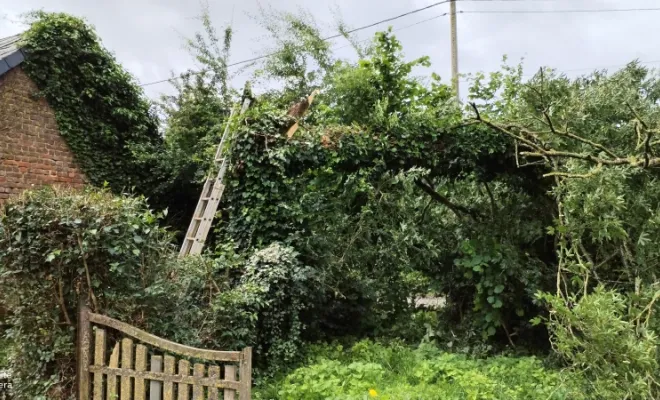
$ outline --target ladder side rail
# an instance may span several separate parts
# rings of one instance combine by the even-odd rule
[[[185,236],[183,242],[179,255],[182,256],[186,256],[190,248],[190,244],[189,242],[191,237],[195,237],[198,230],[198,226],[200,222],[197,218],[200,218],[204,213],[205,209],[207,206],[207,201],[205,196],[208,192],[213,182],[211,179],[207,179],[205,183],[190,224]]]
[[[216,151],[215,160],[216,165],[220,162],[219,170],[215,180],[207,178],[202,194],[180,251],[180,256],[200,254],[202,250],[223,193],[225,188],[224,182],[224,178],[228,165],[228,156],[224,156],[225,153],[230,153],[235,142],[231,141],[232,134],[230,130],[231,121],[235,113],[235,109],[232,109],[220,142]],[[241,115],[246,111],[250,104],[250,100],[245,98],[239,115]],[[231,143],[228,150],[225,144],[228,140]],[[206,198],[209,188],[211,189],[210,197]]]
[[[193,255],[200,254],[202,250],[209,231],[223,191],[225,186],[216,181],[214,185],[213,191],[209,200],[203,216],[193,243],[190,250],[190,254]]]

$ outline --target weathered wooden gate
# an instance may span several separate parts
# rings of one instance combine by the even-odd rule
[[[240,351],[216,351],[199,349],[179,344],[160,338],[127,324],[103,315],[92,313],[85,305],[81,305],[79,313],[78,346],[78,400],[188,400],[219,399],[222,392],[223,400],[234,400],[237,392],[240,400],[251,400],[251,347]]]

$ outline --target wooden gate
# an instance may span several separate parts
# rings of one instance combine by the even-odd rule
[[[78,346],[78,400],[219,400],[222,393],[222,400],[234,400],[238,391],[239,400],[251,400],[251,348],[246,348],[241,351],[216,351],[193,348],[160,338],[127,324],[103,315],[92,313],[86,305],[81,305],[79,313]]]

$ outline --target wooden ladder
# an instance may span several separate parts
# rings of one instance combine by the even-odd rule
[[[220,142],[215,155],[214,162],[219,171],[216,176],[209,175],[206,180],[199,201],[180,250],[179,257],[184,257],[188,255],[195,255],[200,254],[203,248],[224,190],[225,189],[224,178],[229,162],[230,145],[228,144],[231,139],[230,127],[235,111],[232,109]],[[238,115],[242,115],[250,105],[250,100],[246,98]]]

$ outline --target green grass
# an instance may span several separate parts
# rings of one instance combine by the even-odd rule
[[[339,347],[317,347],[313,352],[313,356],[308,364],[293,371],[283,378],[263,385],[256,392],[255,399],[260,400],[280,399],[284,400],[359,399],[406,400],[441,400],[467,399],[482,400],[533,400],[586,399],[585,394],[581,392],[579,382],[571,374],[545,367],[540,359],[533,357],[511,357],[499,356],[486,359],[474,359],[461,355],[442,352],[431,345],[423,345],[416,349],[398,345],[385,346],[377,343],[362,341],[345,351]]]

